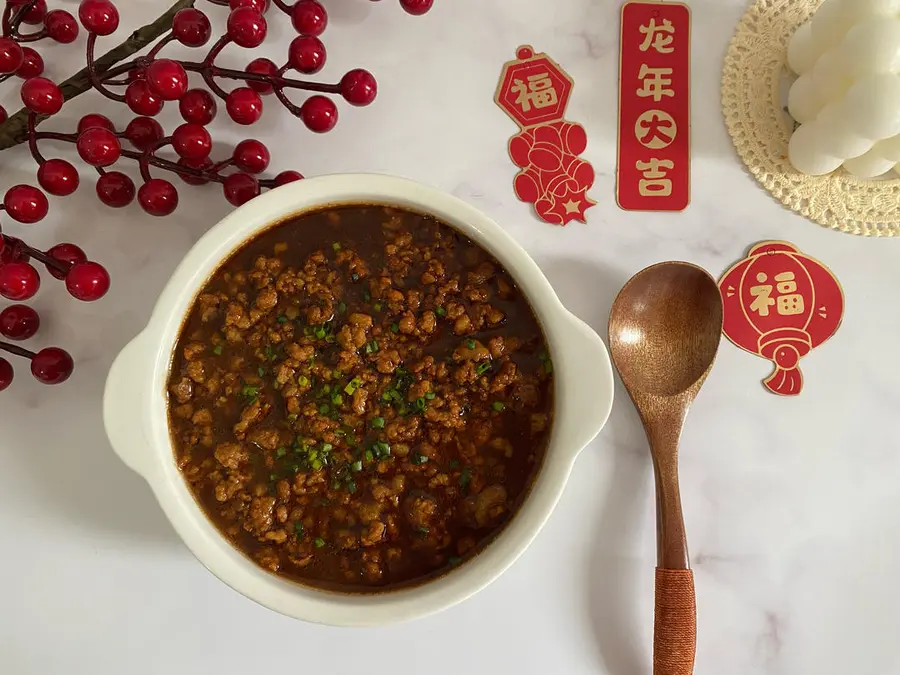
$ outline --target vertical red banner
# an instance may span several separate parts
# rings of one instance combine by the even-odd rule
[[[622,9],[620,48],[619,127],[617,182],[617,201],[621,209],[643,211],[682,211],[690,202],[690,78],[691,21],[690,10],[686,5],[672,2],[627,2]]]

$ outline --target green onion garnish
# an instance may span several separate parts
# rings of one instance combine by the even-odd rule
[[[316,548],[321,548],[325,546],[326,544],[325,540],[321,538],[317,538],[314,540],[314,544]]]
[[[471,350],[476,348],[476,344],[475,340],[471,339],[467,339],[466,344],[467,348]]]
[[[322,404],[319,408],[319,413],[323,415],[327,415],[328,414],[330,410],[330,406],[327,404]]]
[[[276,450],[276,456],[279,458],[283,457],[288,453],[287,448],[283,447],[281,447]]]
[[[346,312],[347,307],[345,303],[343,301],[338,304],[338,312],[342,314]]]
[[[362,461],[358,460],[357,460],[350,465],[353,472],[359,472],[363,470],[363,465]]]
[[[371,422],[371,426],[376,429],[383,429],[385,425],[385,421],[383,417],[375,417]]]
[[[430,391],[425,394],[425,398],[428,400],[432,400],[436,397],[436,393],[432,391]]]
[[[294,529],[298,539],[303,539],[305,532],[305,527],[302,522],[296,521],[294,524]]]
[[[412,454],[410,460],[413,465],[421,465],[426,463],[430,460],[428,457],[417,452]]]
[[[440,306],[436,308],[435,312],[438,317],[444,317],[448,314],[447,313],[446,309],[442,306]]]
[[[284,315],[278,315],[277,320],[278,324],[283,324],[287,323],[289,319]]]
[[[476,374],[480,376],[491,370],[492,365],[489,361],[485,361],[480,364],[476,367]]]
[[[499,401],[494,401],[492,405],[493,409],[498,412],[502,412],[505,408],[505,404],[503,402]]]
[[[222,345],[215,345],[213,349],[213,353],[217,355],[221,355],[223,353],[223,349]]]
[[[393,333],[398,333],[399,331],[399,326],[397,323],[393,323],[390,328]]]
[[[341,244],[338,242],[334,242],[332,245],[333,250],[336,252],[340,250],[341,250]]]

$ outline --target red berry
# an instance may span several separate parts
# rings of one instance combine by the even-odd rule
[[[130,121],[125,130],[125,136],[134,147],[142,151],[148,150],[164,137],[164,132],[162,126],[155,120],[149,117],[137,117]]]
[[[182,157],[177,162],[179,166],[200,170],[205,170],[212,166],[213,162],[209,157],[205,157],[199,160],[193,160]],[[179,175],[184,182],[190,185],[204,185],[208,183],[208,179],[180,173]]]
[[[128,85],[125,92],[126,103],[133,112],[140,115],[150,116],[154,116],[162,110],[164,104],[163,100],[155,95],[145,80],[135,80]]]
[[[40,324],[39,314],[32,308],[25,305],[17,304],[8,306],[0,313],[0,334],[11,340],[25,340],[34,336],[38,331]]]
[[[371,104],[377,96],[377,83],[373,75],[364,69],[355,69],[346,73],[341,80],[340,86],[342,95],[347,102],[355,106],[365,106]]]
[[[196,124],[186,123],[176,128],[172,135],[172,144],[175,151],[180,157],[198,160],[208,156],[212,149],[212,140],[208,131],[202,126]]]
[[[73,372],[74,366],[72,357],[64,350],[54,347],[41,349],[32,359],[31,370],[34,377],[44,384],[58,384],[67,380]]]
[[[191,7],[178,10],[173,19],[173,34],[178,41],[189,47],[199,47],[205,45],[211,37],[211,24],[206,14],[199,10]]]
[[[87,114],[81,118],[78,124],[77,129],[78,134],[80,134],[87,129],[94,127],[100,127],[108,129],[110,131],[115,132],[115,125],[106,117],[99,114]]]
[[[433,0],[400,0],[400,3],[403,9],[408,13],[414,15],[420,15],[424,14],[430,10],[433,4]]]
[[[182,65],[176,61],[169,59],[156,59],[146,69],[147,82],[152,92],[165,101],[178,99],[187,91],[188,81],[187,74]]]
[[[56,245],[47,251],[47,255],[53,258],[64,265],[65,271],[61,271],[57,267],[45,264],[48,271],[51,275],[57,279],[64,279],[73,265],[86,261],[86,256],[83,250],[74,244],[66,243],[62,243]]]
[[[31,48],[23,46],[21,49],[23,54],[23,60],[21,65],[16,72],[16,76],[26,80],[40,76],[44,70],[44,63],[42,58],[38,52]]]
[[[8,114],[4,107],[0,105],[0,125],[8,119]]]
[[[46,0],[38,0],[24,15],[24,22],[31,25],[37,25],[42,23],[47,12]],[[29,2],[20,2],[19,5],[27,5]]]
[[[229,0],[229,7],[233,10],[242,7],[250,7],[263,14],[269,9],[269,0]]]
[[[241,172],[237,172],[228,176],[223,184],[224,194],[228,202],[235,206],[239,206],[249,201],[260,194],[260,186],[258,180],[249,174]]]
[[[119,24],[119,16],[116,6],[109,0],[81,0],[78,12],[80,21],[87,31],[102,36],[111,35],[117,28]]]
[[[166,216],[171,214],[176,208],[178,204],[178,194],[176,188],[167,180],[155,178],[143,184],[138,191],[138,200],[141,206],[148,214],[156,216]]]
[[[188,90],[179,100],[179,110],[184,120],[193,124],[206,125],[210,123],[215,117],[217,112],[217,105],[215,100],[211,94],[203,89],[197,88]]]
[[[267,24],[263,15],[258,11],[250,7],[239,7],[230,13],[227,22],[227,31],[230,38],[241,47],[250,48],[258,47],[265,39],[267,32]]]
[[[65,281],[68,292],[77,299],[86,302],[98,300],[106,294],[110,286],[110,276],[104,267],[96,262],[87,261],[78,263],[71,267]]]
[[[14,372],[10,362],[3,358],[0,358],[0,391],[2,391],[9,387],[14,377]]]
[[[0,74],[4,74],[15,73],[23,63],[24,57],[23,49],[18,43],[11,39],[3,37],[0,40]]]
[[[319,38],[311,36],[299,36],[290,43],[288,60],[291,67],[304,74],[313,74],[319,72],[325,64],[326,58],[326,48]]]
[[[47,198],[42,191],[33,186],[20,184],[10,187],[5,194],[3,204],[10,217],[19,222],[28,224],[38,222],[47,215],[49,207]]]
[[[266,146],[260,141],[253,139],[248,139],[240,142],[235,148],[232,157],[234,164],[240,169],[248,173],[255,174],[263,172],[268,167],[270,160],[270,154]]]
[[[71,194],[78,188],[80,181],[79,175],[75,167],[70,163],[61,159],[50,159],[41,164],[37,173],[38,181],[43,189],[50,194],[58,196],[66,196]]]
[[[77,38],[79,30],[78,24],[75,19],[69,12],[62,10],[52,10],[45,16],[43,21],[49,37],[57,42],[67,44],[72,42]]]
[[[132,202],[135,196],[136,190],[134,183],[130,177],[123,173],[115,171],[103,173],[99,178],[96,185],[96,191],[99,199],[108,206],[116,208],[121,208],[126,206]]]
[[[276,175],[274,181],[277,188],[283,185],[303,179],[303,175],[298,172],[291,170],[285,170]]]
[[[41,77],[35,77],[23,82],[21,89],[21,98],[26,107],[33,112],[45,115],[52,115],[59,111],[64,101],[63,95],[59,87],[49,79]]]
[[[76,142],[76,148],[81,158],[87,163],[95,167],[103,167],[111,165],[119,159],[121,152],[121,145],[119,140],[110,130],[100,127],[94,127],[81,132]]]
[[[301,118],[306,126],[311,130],[317,133],[323,133],[332,130],[337,122],[338,115],[337,108],[332,99],[319,95],[315,95],[307,99],[300,108]]]
[[[255,123],[260,117],[262,113],[262,99],[254,90],[248,87],[241,87],[232,91],[226,98],[226,111],[233,121],[239,124],[248,125]]]
[[[328,19],[327,13],[323,5],[316,0],[298,0],[293,6],[291,14],[291,20],[294,27],[297,32],[302,35],[317,36],[321,35],[327,27]]]
[[[257,58],[250,62],[246,69],[247,72],[271,77],[276,76],[278,69],[275,63],[266,58]],[[273,93],[273,88],[270,83],[262,81],[247,80],[246,84],[258,93],[265,95]]]
[[[0,295],[10,300],[19,301],[27,299],[35,295],[40,286],[40,277],[34,267],[24,262],[10,262],[0,267]]]

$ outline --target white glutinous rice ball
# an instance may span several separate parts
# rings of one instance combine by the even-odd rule
[[[823,152],[816,132],[815,123],[808,123],[800,126],[791,137],[789,145],[789,161],[798,171],[810,175],[822,175],[830,173],[842,165],[843,159],[831,156]]]
[[[791,70],[798,75],[802,75],[811,71],[820,53],[813,38],[811,23],[807,22],[799,27],[789,42],[787,55],[788,57],[788,64]]]
[[[895,162],[888,160],[876,153],[874,149],[873,150],[859,157],[847,160],[843,164],[844,168],[853,175],[865,179],[875,178],[882,175],[894,168]]]
[[[872,17],[857,24],[850,30],[841,45],[840,50],[843,55],[843,70],[854,79],[871,73],[900,73],[900,18]]]
[[[853,21],[857,21],[862,18],[873,16],[895,16],[900,14],[900,0],[843,0],[843,12],[846,19]]]
[[[817,61],[812,71],[812,77],[819,100],[824,103],[838,99],[844,95],[854,82],[843,70],[843,55],[840,49],[834,49],[824,53]]]
[[[876,140],[886,139],[900,133],[900,76],[892,74],[873,74],[860,79],[847,92],[844,108],[849,126],[860,135]]]
[[[857,157],[866,153],[871,150],[874,144],[874,140],[857,135],[848,123],[843,101],[830,104],[823,109],[816,118],[817,136],[821,144],[822,151],[829,155],[845,159]]]
[[[838,44],[851,27],[852,23],[844,6],[846,2],[854,3],[858,0],[826,0],[816,12],[811,21],[812,33],[817,48],[820,54],[825,52]]]
[[[799,77],[790,88],[788,98],[788,110],[792,118],[801,124],[812,121],[820,111],[822,105],[820,101],[811,75],[806,74]]]
[[[887,159],[900,164],[900,133],[898,135],[880,142],[876,144],[874,151]]]

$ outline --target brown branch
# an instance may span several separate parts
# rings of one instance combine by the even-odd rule
[[[157,39],[172,28],[173,15],[183,8],[194,6],[195,0],[178,0],[163,14],[152,23],[136,30],[122,43],[99,58],[94,64],[94,70],[100,76],[122,61],[130,57]],[[12,147],[26,141],[29,111],[23,108],[8,118],[4,123],[0,124],[0,150]],[[92,89],[91,81],[88,69],[84,68],[60,85],[66,102]],[[38,124],[46,118],[42,116],[37,119]]]

